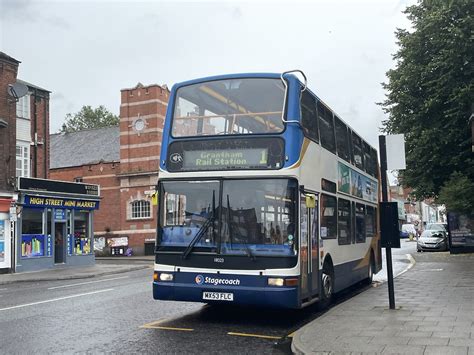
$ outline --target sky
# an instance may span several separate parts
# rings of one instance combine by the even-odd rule
[[[395,32],[396,28],[408,28],[410,24],[402,12],[407,5],[415,4],[416,0],[387,0],[239,1],[55,1],[0,0],[0,50],[21,61],[18,78],[51,91],[50,106],[50,132],[58,132],[67,114],[79,111],[83,105],[104,106],[115,114],[119,113],[120,89],[133,87],[139,82],[146,84],[165,84],[171,87],[174,83],[212,75],[254,72],[281,72],[292,69],[302,69],[307,76],[309,88],[314,92],[372,145],[377,147],[381,124],[386,115],[376,103],[384,100],[385,94],[380,83],[387,81],[385,73],[396,65],[391,56],[397,51]]]

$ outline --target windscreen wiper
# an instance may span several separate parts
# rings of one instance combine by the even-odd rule
[[[206,221],[201,227],[196,234],[182,254],[182,259],[186,259],[191,252],[194,247],[206,232],[211,224],[212,223],[214,222],[214,216],[210,216]]]

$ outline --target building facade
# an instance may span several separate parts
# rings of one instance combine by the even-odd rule
[[[154,245],[156,229],[156,207],[152,202],[152,195],[155,190],[158,176],[163,128],[169,95],[169,91],[166,86],[139,84],[133,88],[121,90],[120,121],[119,127],[110,127],[55,135],[51,135],[51,177],[58,180],[79,181],[100,185],[102,199],[100,210],[96,212],[94,222],[94,233],[97,251],[107,253],[114,252],[114,248],[119,248],[121,254],[127,250],[135,255],[152,254]]]
[[[20,62],[4,53],[0,51],[0,165],[2,168],[0,170],[0,270],[6,270],[10,269],[11,263],[11,249],[13,217],[10,216],[10,209],[17,199],[17,194],[15,193],[16,163],[16,101],[9,93],[9,89],[17,80],[18,69]]]

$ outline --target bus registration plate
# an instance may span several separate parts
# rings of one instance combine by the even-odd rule
[[[212,292],[211,292],[203,292],[203,299],[206,300],[226,301],[233,301],[233,293]]]

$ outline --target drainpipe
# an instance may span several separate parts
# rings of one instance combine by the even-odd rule
[[[34,141],[33,150],[34,152],[33,157],[34,163],[33,167],[34,175],[33,177],[37,178],[37,109],[36,105],[37,97],[37,90],[35,87],[34,92],[34,118],[34,132],[33,137]]]
[[[49,134],[47,134],[47,127],[48,123],[47,116],[47,103],[49,103],[49,99],[47,102],[46,97],[43,98],[44,102],[44,114],[43,118],[44,128],[43,145],[44,165],[44,178],[47,179],[48,177],[48,155],[47,142],[49,142]]]

